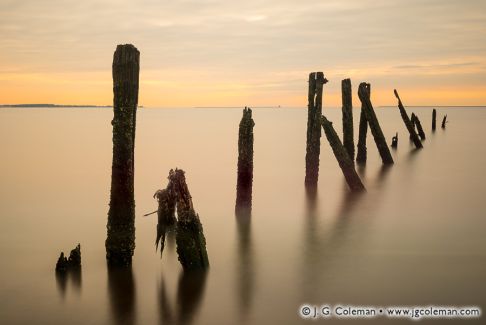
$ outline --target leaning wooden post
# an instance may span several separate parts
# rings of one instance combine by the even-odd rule
[[[306,168],[305,185],[308,187],[317,187],[319,168],[320,142],[321,134],[320,117],[322,113],[322,97],[323,85],[328,81],[322,72],[314,72],[309,74],[308,106],[307,136],[306,153]]]
[[[351,160],[354,161],[354,155],[355,151],[354,146],[353,118],[352,109],[352,102],[351,79],[344,79],[341,84],[342,88],[342,108],[343,130],[343,144],[346,149]]]
[[[443,118],[441,126],[443,130],[444,129],[445,129],[447,121],[447,113]]]
[[[402,118],[409,132],[410,136],[416,147],[417,148],[423,148],[423,146],[416,132],[412,123],[409,118],[405,109],[398,94],[397,90],[394,90],[395,97],[398,99],[398,107]]]
[[[353,162],[349,156],[339,137],[332,126],[332,122],[328,121],[325,116],[321,116],[321,123],[328,141],[343,173],[347,183],[351,191],[355,192],[364,191],[365,188],[356,172],[355,167]]]
[[[437,115],[436,113],[436,109],[434,108],[432,112],[432,131],[435,131],[436,129],[436,119]]]
[[[113,151],[110,205],[108,216],[106,247],[106,257],[109,265],[130,265],[135,247],[135,213],[134,190],[134,154],[136,115],[138,100],[140,56],[139,51],[131,44],[118,45],[114,54],[112,71],[113,77],[114,105],[114,117],[112,121],[113,129]]]
[[[252,110],[246,107],[243,111],[243,116],[239,124],[238,155],[237,189],[237,193],[235,209],[237,215],[240,213],[247,214],[251,213],[252,195],[253,169],[253,145],[254,141],[253,128],[255,124],[252,118]]]
[[[391,154],[380,126],[372,105],[369,97],[367,87],[367,83],[361,83],[358,90],[358,95],[363,105],[364,110],[366,118],[370,127],[370,129],[376,144],[379,152],[382,159],[383,164],[393,164],[394,162]]]
[[[414,115],[414,123],[417,129],[419,137],[422,139],[420,140],[425,140],[426,138],[425,134],[420,121],[419,117],[416,115]]]
[[[176,194],[176,203],[178,218],[177,222],[176,239],[178,258],[184,270],[205,269],[209,267],[209,262],[206,247],[206,242],[199,216],[194,209],[192,199],[187,186],[183,169],[170,170],[169,177],[169,182],[171,183]]]
[[[362,103],[361,108],[359,126],[359,137],[357,147],[357,152],[356,161],[358,164],[362,164],[366,163],[367,157],[366,139],[367,135],[368,125],[364,111],[363,105]],[[368,98],[371,94],[371,87],[368,83],[366,89],[368,93]]]

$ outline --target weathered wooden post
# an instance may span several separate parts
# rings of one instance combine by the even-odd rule
[[[319,168],[320,143],[321,133],[321,126],[320,117],[322,113],[322,97],[323,85],[329,81],[324,76],[323,72],[311,72],[309,76],[308,103],[307,139],[306,150],[306,168],[305,185],[308,187],[317,187]]]
[[[165,245],[166,234],[170,231],[174,230],[177,220],[175,216],[176,202],[176,194],[174,191],[173,185],[170,181],[166,189],[159,190],[154,194],[154,198],[157,198],[158,202],[158,208],[157,212],[158,216],[158,220],[156,238],[156,250],[160,241],[160,251],[162,256]]]
[[[351,79],[344,79],[341,84],[342,88],[342,108],[343,130],[343,144],[346,149],[351,160],[354,161],[354,155],[355,151],[354,146],[353,118],[352,109],[352,94]]]
[[[445,129],[447,121],[447,113],[443,118],[441,127],[443,128],[441,129]]]
[[[357,147],[357,151],[356,162],[359,164],[365,164],[367,159],[366,136],[367,138],[368,123],[364,111],[363,104],[362,102],[361,108],[359,126],[359,137]],[[366,84],[366,89],[368,93],[368,97],[371,98],[371,88],[370,84]]]
[[[321,116],[321,122],[327,139],[330,145],[342,171],[345,177],[347,183],[351,191],[356,192],[365,190],[365,188],[356,172],[354,164],[340,140],[332,125],[332,122],[328,121],[325,116]]]
[[[414,127],[408,116],[406,111],[403,105],[396,89],[394,91],[395,96],[398,100],[398,107],[402,118],[409,132],[410,136],[416,147],[417,148],[423,148],[423,146],[416,132],[415,131]]]
[[[209,267],[208,255],[206,249],[206,242],[201,222],[193,207],[192,199],[187,186],[183,169],[170,170],[169,177],[169,181],[172,185],[176,194],[176,203],[178,219],[176,235],[177,251],[180,262],[184,270],[205,269]]]
[[[392,141],[391,146],[393,148],[397,148],[398,144],[398,131],[394,137],[392,137]]]
[[[136,115],[138,101],[140,53],[131,43],[125,45],[118,45],[114,54],[112,71],[113,77],[114,105],[114,117],[112,121],[113,129],[113,151],[110,205],[108,216],[106,247],[106,257],[109,265],[130,265],[135,247],[135,213],[134,190],[134,154]]]
[[[389,149],[382,131],[377,118],[370,100],[369,95],[367,83],[361,83],[358,89],[358,95],[362,103],[366,118],[370,127],[370,129],[376,144],[379,152],[382,159],[383,164],[393,164],[394,162]]]
[[[412,114],[414,115],[414,125],[415,125],[419,136],[421,140],[425,140],[426,138],[425,134],[422,127],[420,120],[416,114]]]
[[[436,109],[434,108],[432,112],[432,131],[435,131],[436,129]]]
[[[252,118],[252,110],[246,107],[243,111],[243,116],[240,122],[239,127],[238,152],[237,192],[235,208],[236,215],[240,213],[246,214],[251,213],[252,195],[253,169],[253,145],[254,141],[253,128],[255,124]]]

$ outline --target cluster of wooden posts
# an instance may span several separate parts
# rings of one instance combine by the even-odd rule
[[[327,139],[343,173],[350,190],[354,192],[364,191],[365,188],[355,169],[354,156],[354,136],[353,125],[351,80],[347,79],[342,80],[342,107],[343,139],[342,143],[332,124],[322,113],[322,98],[323,86],[327,81],[322,72],[314,72],[309,75],[308,113],[307,132],[306,171],[305,183],[308,188],[316,188],[318,180],[321,126],[324,130]],[[359,135],[357,147],[356,164],[365,164],[367,159],[366,137],[369,126],[383,164],[388,165],[395,164],[370,99],[371,87],[369,83],[362,82],[358,88],[358,96],[361,102],[361,109],[359,125]],[[426,137],[418,116],[414,113],[409,117],[397,91],[393,90],[398,102],[399,111],[409,133],[409,137],[417,149],[423,148],[422,142]],[[432,119],[432,130],[435,131],[437,112],[433,108]],[[391,147],[395,149],[398,145],[398,131],[392,139]],[[442,128],[446,127],[447,115],[445,115],[442,122]]]
[[[132,44],[118,45],[114,55],[112,68],[114,99],[112,176],[106,240],[106,256],[109,266],[130,266],[135,247],[134,159],[135,133],[139,86],[140,53]],[[322,101],[323,87],[328,81],[322,72],[313,72],[309,76],[307,136],[305,164],[306,168],[305,183],[306,188],[315,188],[318,182],[321,128],[322,127],[351,191],[364,191],[365,188],[355,169],[355,153],[353,123],[351,80],[346,78],[342,82],[342,91],[343,141],[339,138],[331,123],[322,113]],[[195,212],[183,169],[170,170],[167,187],[156,192],[154,196],[158,201],[158,219],[156,241],[156,249],[160,243],[161,254],[164,248],[166,233],[175,231],[178,256],[184,270],[205,269],[209,264],[205,238],[199,215]],[[238,217],[248,217],[251,213],[253,170],[253,132],[254,122],[251,109],[245,107],[239,127],[238,153],[237,192],[235,211]],[[361,164],[365,163],[367,158],[366,138],[369,127],[384,165],[390,165],[394,162],[370,99],[371,88],[369,83],[361,83],[358,88],[358,94],[361,104],[356,163]],[[395,89],[399,110],[413,142],[417,148],[421,148],[425,136],[418,116],[413,113],[410,119]],[[60,269],[65,269],[69,263],[62,253]],[[78,245],[74,260],[80,267],[80,249]],[[398,146],[398,132],[392,140],[392,147]],[[436,110],[433,109],[432,130],[436,125]],[[441,124],[444,129],[447,115]]]

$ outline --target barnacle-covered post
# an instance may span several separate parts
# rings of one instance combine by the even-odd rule
[[[343,144],[348,153],[350,159],[354,162],[354,152],[355,154],[354,143],[353,121],[352,106],[352,94],[351,79],[344,79],[341,84],[342,88],[342,109],[343,131]]]
[[[417,149],[422,148],[423,148],[423,146],[416,132],[413,124],[408,116],[408,115],[404,107],[398,94],[397,90],[394,90],[395,97],[398,99],[398,107],[402,118],[410,135],[411,140],[413,141],[415,146]]]
[[[436,121],[437,115],[435,107],[432,112],[432,131],[435,131],[436,129]]]
[[[238,152],[237,190],[237,193],[235,209],[237,215],[240,213],[246,214],[251,213],[252,195],[253,169],[253,145],[254,141],[253,128],[255,124],[252,118],[252,109],[245,107],[242,118],[239,125]]]
[[[355,167],[340,139],[333,127],[331,122],[324,116],[321,116],[321,123],[325,133],[327,139],[330,145],[342,171],[345,177],[347,183],[351,191],[356,192],[365,190],[365,188],[356,172]]]
[[[364,110],[367,121],[381,157],[383,164],[393,164],[394,162],[382,131],[375,113],[369,97],[369,93],[367,89],[367,83],[361,83],[358,90],[358,94],[361,101],[363,105],[362,107]]]
[[[176,203],[178,219],[177,224],[176,237],[177,251],[179,260],[184,270],[205,269],[209,267],[209,263],[206,248],[206,242],[201,222],[193,207],[192,199],[187,186],[183,169],[170,170],[169,177],[169,181],[172,185],[176,194]]]
[[[359,135],[357,147],[357,151],[356,162],[359,164],[365,164],[367,159],[366,136],[367,138],[368,123],[364,111],[364,107],[363,109],[364,104],[362,102],[361,107],[359,126]],[[371,88],[370,84],[366,84],[365,88],[368,94],[368,97],[371,98]]]
[[[130,265],[135,247],[135,213],[134,190],[134,154],[136,115],[138,100],[140,56],[139,51],[131,44],[118,45],[114,54],[112,71],[113,75],[114,106],[114,117],[112,121],[113,129],[113,151],[110,205],[108,216],[106,247],[106,257],[109,265]]]
[[[305,183],[306,187],[316,187],[318,181],[320,148],[321,128],[320,117],[322,113],[322,97],[323,85],[328,81],[324,76],[323,72],[311,72],[309,76],[308,103],[307,139],[306,150],[306,170]]]

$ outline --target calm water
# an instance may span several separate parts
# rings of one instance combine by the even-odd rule
[[[254,109],[255,139],[253,212],[250,220],[237,220],[234,215],[236,179],[238,124],[242,113],[240,109],[140,109],[137,118],[135,187],[136,193],[136,248],[132,271],[108,273],[105,261],[105,238],[111,174],[111,109],[0,109],[0,257],[0,324],[278,324],[315,323],[298,317],[298,309],[301,304],[408,305],[476,305],[486,309],[486,145],[486,108],[439,108],[439,119],[447,112],[450,122],[445,130],[430,131],[431,108],[415,108],[427,133],[423,151],[415,151],[409,141],[397,107],[376,110],[388,143],[395,132],[399,132],[399,149],[392,152],[396,163],[392,168],[383,169],[372,137],[368,138],[368,165],[359,171],[369,192],[357,197],[349,195],[341,172],[326,139],[322,139],[319,189],[316,201],[308,200],[304,190],[306,109]],[[152,196],[157,189],[165,187],[168,170],[177,167],[184,169],[194,202],[204,227],[211,267],[207,275],[185,276],[178,262],[174,244],[170,240],[161,260],[155,249],[156,216],[142,217],[158,207]],[[79,242],[82,247],[82,272],[64,279],[56,278],[53,268],[60,252],[72,249]],[[341,111],[327,108],[325,113],[341,133]],[[482,320],[436,321],[432,323],[480,324]],[[332,320],[325,323],[361,323],[355,320],[340,321]],[[379,318],[366,323],[390,323],[387,319]],[[355,110],[356,131],[359,112]]]

